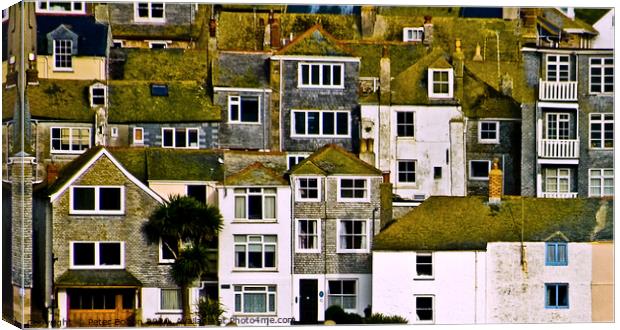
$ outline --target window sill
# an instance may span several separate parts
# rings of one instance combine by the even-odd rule
[[[411,141],[415,140],[415,136],[397,136],[397,139],[402,140],[411,140]]]
[[[337,202],[340,203],[371,203],[370,199],[337,199]]]
[[[483,140],[479,139],[478,142],[480,144],[499,144],[499,140]]]
[[[166,23],[166,19],[164,18],[142,18],[134,17],[134,23],[157,23],[162,24]]]
[[[276,224],[279,222],[275,219],[271,220],[258,219],[254,220],[244,219],[236,219],[238,220],[233,220],[232,219],[231,224],[244,224],[263,223],[269,223]]]
[[[53,72],[74,72],[74,69],[72,68],[53,68]]]
[[[615,149],[612,147],[607,147],[601,148],[593,147],[589,147],[589,150],[594,151],[612,151]]]
[[[322,86],[304,85],[298,85],[298,88],[304,90],[311,90],[315,89],[322,90],[343,90],[346,88],[343,86]]]
[[[263,125],[263,123],[261,122],[249,122],[233,121],[229,121],[226,123],[233,125],[249,125],[254,126]]]
[[[366,250],[352,250],[354,249],[348,250],[338,249],[336,253],[339,254],[370,254],[370,250],[364,249]]]
[[[154,313],[158,315],[161,314],[181,314],[182,312],[182,310],[158,310],[158,311]]]
[[[237,268],[233,268],[232,272],[235,273],[248,273],[265,272],[274,273],[278,272],[278,269],[270,268],[255,268],[249,269]]]
[[[78,155],[84,153],[84,152],[89,149],[84,149],[86,150],[76,151],[63,151],[53,150],[49,152],[52,154],[64,154],[69,155],[73,154],[74,155]]]
[[[438,94],[440,95],[428,95],[429,99],[434,100],[432,99],[440,100],[453,99],[453,95],[445,94],[447,95]]]
[[[298,139],[302,138],[313,139],[321,138],[330,139],[339,139],[337,138],[344,139],[349,139],[351,138],[350,134],[344,135],[305,135],[291,134],[290,137]]]
[[[118,217],[125,216],[125,215],[124,211],[119,213],[102,213],[94,211],[88,211],[83,213],[81,212],[75,213],[75,211],[70,211],[69,214],[71,216],[118,216]]]
[[[296,197],[295,202],[310,203],[318,203],[323,201],[320,199],[307,199],[297,198]]]
[[[487,181],[489,180],[488,177],[470,177],[469,180],[476,181]]]
[[[434,276],[427,277],[421,276],[417,277],[414,277],[413,280],[416,281],[431,281],[435,280]]]

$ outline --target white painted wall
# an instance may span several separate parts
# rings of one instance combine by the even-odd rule
[[[463,131],[464,125],[457,123],[464,118],[459,107],[451,106],[392,106],[362,105],[361,109],[362,117],[362,122],[373,122],[373,128],[369,133],[362,129],[362,138],[371,138],[375,140],[373,151],[377,157],[374,165],[382,171],[390,171],[390,179],[394,186],[394,193],[406,198],[411,198],[415,195],[423,195],[427,197],[432,195],[459,196],[464,195],[464,177],[465,169]],[[414,137],[397,137],[397,111],[414,111]],[[417,160],[416,167],[416,183],[398,183],[398,160]],[[433,167],[442,167],[442,179],[433,179]],[[457,124],[450,122],[456,120]]]
[[[161,288],[145,287],[141,289],[142,313],[142,323],[148,322],[148,320],[158,319],[160,318],[164,319],[168,318],[172,322],[177,322],[181,320],[182,316],[182,309],[177,312],[163,311],[160,309],[161,303]],[[199,298],[199,288],[190,288],[190,303],[193,313],[197,312],[197,305]]]
[[[152,189],[158,194],[168,200],[172,195],[180,195],[182,196],[187,195],[187,185],[206,185],[206,189],[207,203],[211,205],[216,205],[217,201],[217,190],[215,186],[216,182],[204,181],[175,181],[153,180],[149,180],[148,185]]]
[[[527,265],[527,272],[523,272],[520,261],[520,243],[488,243],[487,248],[487,266],[488,272],[487,295],[487,323],[540,323],[563,322],[591,322],[591,302],[592,256],[590,243],[568,243],[568,266],[545,266],[545,242],[529,242],[525,245]],[[545,283],[569,283],[569,309],[545,309]]]
[[[410,324],[419,324],[415,312],[415,295],[434,295],[434,324],[465,324],[484,323],[484,296],[478,293],[484,292],[485,278],[485,251],[449,251],[433,252],[434,275],[433,279],[415,279],[416,253],[411,251],[402,252],[390,251],[373,251],[372,306],[373,313],[382,313],[390,315],[398,315],[406,318]]]
[[[299,306],[300,292],[299,281],[302,279],[318,279],[318,285],[318,322],[325,322],[325,311],[328,307],[328,281],[340,279],[343,280],[357,280],[357,301],[355,310],[346,310],[346,312],[355,313],[364,317],[364,309],[368,306],[372,304],[372,274],[292,274],[292,291],[293,295],[291,300],[292,304],[292,315],[296,320],[300,320]]]
[[[603,17],[593,24],[593,26],[599,33],[593,40],[592,48],[603,49],[614,49],[614,17],[615,15],[614,8],[610,8],[612,9],[603,16]]]
[[[278,186],[276,201],[276,221],[260,222],[256,220],[236,221],[234,215],[234,187],[221,185],[218,189],[220,211],[224,220],[224,226],[219,237],[218,275],[219,279],[219,298],[226,311],[223,316],[229,319],[233,317],[244,318],[248,315],[238,315],[234,313],[234,285],[275,285],[277,294],[276,299],[276,315],[270,315],[277,318],[292,318],[291,303],[291,218],[291,191],[289,186]],[[238,234],[277,235],[277,247],[276,262],[277,266],[275,271],[244,271],[234,270],[234,235]],[[246,323],[236,322],[242,325],[252,325],[265,326],[268,324],[254,323]],[[223,289],[222,285],[229,285],[229,289]],[[288,325],[283,323],[269,325]]]

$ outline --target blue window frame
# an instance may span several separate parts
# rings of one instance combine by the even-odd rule
[[[554,309],[565,309],[569,308],[569,304],[568,283],[545,283],[545,308]]]
[[[563,242],[547,242],[546,245],[546,256],[545,258],[547,266],[566,266],[568,262],[567,253],[567,243]]]

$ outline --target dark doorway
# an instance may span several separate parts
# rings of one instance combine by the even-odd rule
[[[300,317],[299,324],[318,324],[318,280],[314,279],[301,279],[299,283],[300,287],[300,294],[299,311]]]

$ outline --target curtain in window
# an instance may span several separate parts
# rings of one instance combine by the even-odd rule
[[[239,196],[235,197],[235,218],[239,219],[246,218],[245,203],[245,197],[243,196]]]
[[[268,219],[274,219],[275,217],[275,196],[265,196],[264,199],[264,217]]]
[[[266,293],[244,293],[244,308],[243,313],[262,313],[266,312]]]
[[[181,309],[181,289],[161,289],[161,310],[176,310]]]

